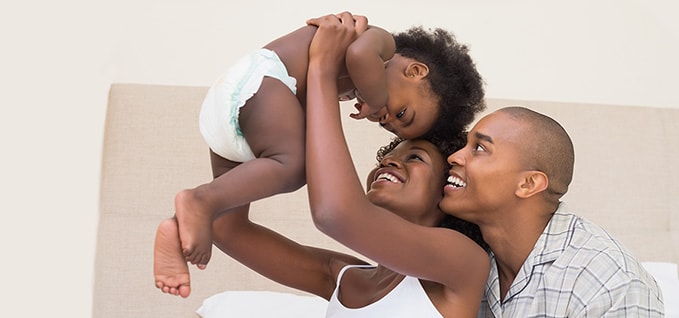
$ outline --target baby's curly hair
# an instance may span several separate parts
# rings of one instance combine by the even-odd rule
[[[454,230],[459,232],[467,236],[483,248],[487,252],[491,251],[488,245],[484,240],[479,227],[475,224],[458,218],[449,214],[447,214],[438,226]],[[467,133],[463,131],[458,133],[452,138],[436,138],[422,137],[417,139],[423,139],[433,143],[444,156],[445,158],[465,146],[466,142]],[[405,139],[398,137],[392,137],[390,143],[379,148],[376,154],[376,158],[378,163],[389,153]],[[446,180],[450,166],[446,164],[444,172],[442,170],[442,177]]]
[[[396,46],[396,53],[419,61],[427,65],[429,69],[427,79],[434,94],[439,98],[439,116],[434,125],[425,136],[433,135],[450,138],[459,134],[472,122],[476,114],[482,112],[486,106],[484,100],[484,82],[468,52],[468,47],[457,42],[455,37],[452,33],[440,28],[425,30],[422,26],[410,27],[405,32],[393,33]]]

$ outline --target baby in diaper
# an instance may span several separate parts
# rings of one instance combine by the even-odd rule
[[[172,224],[163,221],[157,230],[154,248],[154,268],[155,284],[162,292],[187,297],[190,291],[187,261],[204,269],[211,256],[213,221],[220,217],[247,214],[251,202],[278,194],[295,191],[305,184],[305,109],[309,48],[317,29],[316,25],[306,25],[271,42],[236,61],[210,88],[203,102],[199,117],[200,131],[210,150],[213,180],[193,188],[180,191],[175,197],[175,213]],[[394,34],[375,26],[366,26],[346,51],[344,73],[337,80],[340,101],[356,99],[357,112],[350,116],[356,119],[368,118],[404,140],[430,135],[447,136],[459,134],[485,106],[483,102],[483,83],[465,45],[459,44],[451,33],[441,29],[432,30],[416,27]],[[352,18],[351,14],[339,14],[339,20]]]

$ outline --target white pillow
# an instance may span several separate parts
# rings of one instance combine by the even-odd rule
[[[290,318],[315,318],[324,317],[326,312],[328,302],[324,299],[316,296],[308,296],[277,292],[265,291],[227,291],[212,296],[204,300],[203,303],[196,312],[203,318],[222,318],[267,317]]]
[[[655,279],[661,289],[663,296],[665,307],[665,317],[670,318],[679,318],[679,292],[679,286],[678,265],[673,263],[657,262],[643,262],[642,264],[646,269]]]
[[[258,317],[299,318],[317,318],[325,316],[328,302],[324,299],[316,296],[306,296],[287,293],[264,291],[227,291],[212,296],[204,300],[197,312],[202,318],[251,318]],[[677,264],[660,262],[643,262],[642,264],[655,279],[662,291],[665,305],[665,318],[679,318],[679,281]]]

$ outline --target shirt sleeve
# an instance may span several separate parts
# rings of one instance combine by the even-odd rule
[[[653,287],[638,279],[631,279],[624,284],[620,284],[613,288],[603,285],[601,291],[590,301],[586,302],[582,310],[572,317],[664,317],[664,305],[661,293],[657,286]]]

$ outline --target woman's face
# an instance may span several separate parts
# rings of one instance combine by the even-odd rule
[[[438,203],[441,199],[445,178],[445,173],[447,165],[444,158],[437,148],[430,142],[416,139],[403,141],[391,151],[385,155],[379,164],[369,175],[367,197],[373,204],[389,210],[414,223],[429,226],[436,226],[444,215],[438,207]]]

